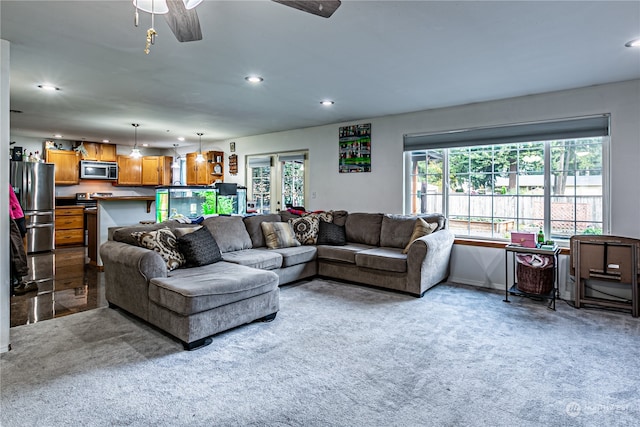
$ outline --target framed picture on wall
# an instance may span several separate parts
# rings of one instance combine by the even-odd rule
[[[371,123],[339,127],[339,173],[371,172]]]
[[[235,146],[235,142],[230,142],[230,152],[235,152],[236,147]]]

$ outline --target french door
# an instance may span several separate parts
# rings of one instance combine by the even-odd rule
[[[264,213],[274,213],[289,208],[304,208],[307,197],[307,162],[308,155],[307,151],[276,153],[252,156],[247,156],[247,187],[248,191],[247,200],[248,205],[247,212]]]

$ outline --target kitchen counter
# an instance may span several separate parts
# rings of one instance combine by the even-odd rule
[[[93,196],[92,198],[98,202],[111,201],[145,201],[147,204],[147,213],[150,213],[150,208],[152,203],[155,202],[155,196],[105,196],[107,197],[101,196]]]
[[[97,208],[95,217],[96,221],[96,239],[95,243],[96,251],[95,258],[95,263],[98,268],[102,268],[102,261],[99,254],[99,249],[102,243],[108,241],[108,228],[113,227],[137,225],[142,221],[155,221],[155,209],[151,208],[155,201],[155,196],[95,196],[91,197],[97,202]]]

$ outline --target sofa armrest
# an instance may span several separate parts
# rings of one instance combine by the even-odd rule
[[[449,267],[450,257],[454,241],[454,234],[447,229],[443,229],[420,238],[414,241],[411,245],[407,255],[407,267],[408,273],[407,282],[408,292],[421,295],[427,290],[446,279],[449,274]]]
[[[100,246],[100,255],[103,261],[105,272],[109,269],[120,270],[124,278],[135,276],[140,276],[147,282],[153,278],[160,277],[167,277],[167,266],[161,256],[156,252],[145,248],[114,241],[107,241]]]
[[[151,279],[159,277],[167,277],[167,266],[161,256],[156,252],[145,248],[139,247],[116,241],[107,241],[100,246],[100,255],[104,264],[105,282],[105,293],[107,301],[120,307],[148,321],[148,284]]]

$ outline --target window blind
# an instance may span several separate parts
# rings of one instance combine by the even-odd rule
[[[478,128],[457,130],[436,133],[414,134],[404,134],[404,151],[411,151],[423,149],[446,148],[526,142],[568,139],[603,136],[609,136],[609,115],[598,116],[551,121]]]
[[[290,155],[280,155],[278,156],[278,160],[282,162],[290,161],[303,162],[306,158],[305,154],[292,154]]]
[[[251,168],[267,167],[271,167],[271,156],[266,156],[262,157],[252,157],[248,158],[248,166]]]

